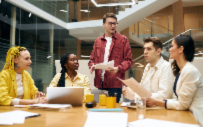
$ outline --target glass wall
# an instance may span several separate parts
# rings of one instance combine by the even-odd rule
[[[103,4],[107,5],[106,6],[98,7],[90,0],[24,0],[26,1],[41,9],[46,12],[59,19],[65,22],[77,22],[82,21],[95,20],[102,19],[103,15],[107,13],[110,13],[119,14],[119,11],[125,11],[125,8],[129,8],[131,7],[130,5],[114,6],[108,6],[108,4],[123,3],[130,3],[133,1],[131,0],[123,0],[113,1],[105,0],[101,1],[95,0],[95,1],[98,5]]]
[[[49,84],[56,73],[55,68],[54,60],[59,60],[62,55],[68,52],[72,53],[77,54],[77,39],[69,35],[69,31],[60,27],[24,10],[13,5],[9,3],[4,0],[2,0],[0,4],[0,69],[1,71],[5,63],[6,54],[9,48],[13,46],[21,46],[26,47],[29,51],[31,55],[32,64],[30,69],[28,71],[34,80],[36,85],[40,90],[45,92],[46,88]]]
[[[25,0],[28,2],[32,4],[46,12],[65,22],[67,22],[68,16],[68,7],[70,6],[67,6],[67,1],[69,0]]]

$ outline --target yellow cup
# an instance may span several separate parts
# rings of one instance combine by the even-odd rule
[[[99,105],[104,106],[106,105],[106,98],[107,98],[105,94],[100,94],[99,97]]]
[[[116,108],[116,97],[106,97],[107,101],[106,99],[106,108]]]
[[[94,100],[94,94],[87,94],[86,97],[86,103],[93,102]]]

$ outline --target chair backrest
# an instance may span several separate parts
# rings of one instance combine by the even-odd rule
[[[79,63],[79,67],[77,72],[78,72],[84,75],[87,75],[90,82],[90,85],[91,89],[96,89],[96,87],[94,85],[94,80],[95,74],[93,73],[94,74],[90,74],[90,71],[88,65],[89,60],[80,60],[78,61]],[[61,69],[60,60],[55,60],[56,72],[56,73],[60,73]]]
[[[203,62],[203,57],[195,57],[192,63],[199,71],[201,73],[202,79],[203,77],[203,70],[202,66]],[[169,62],[172,63],[173,61],[173,59],[170,59]]]

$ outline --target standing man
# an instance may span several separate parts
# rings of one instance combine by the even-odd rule
[[[112,13],[107,13],[103,18],[103,27],[105,28],[105,32],[103,36],[97,38],[95,41],[88,66],[89,66],[91,75],[94,70],[95,70],[95,76],[94,83],[95,87],[99,88],[101,90],[106,90],[108,91],[110,96],[113,96],[116,92],[117,94],[117,103],[119,103],[122,92],[122,82],[121,82],[116,78],[124,79],[125,77],[125,72],[131,68],[133,63],[132,58],[131,50],[127,37],[123,35],[117,33],[116,28],[118,23],[117,22],[117,17]],[[95,65],[99,63],[105,63],[114,60],[114,68],[110,68],[107,70],[103,70],[97,69],[96,71],[95,69]]]

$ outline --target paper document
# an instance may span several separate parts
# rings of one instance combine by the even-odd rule
[[[17,110],[15,111],[0,113],[0,125],[7,125],[20,124],[24,124],[25,118],[37,116],[41,115],[37,113],[33,113],[24,111]]]
[[[172,122],[160,120],[150,119],[146,119],[142,120],[138,120],[133,122],[128,123],[128,127],[152,127],[150,126],[157,127],[200,127],[199,125],[191,124],[180,123],[176,122]]]
[[[64,111],[72,108],[73,107],[69,104],[36,104],[32,105],[29,105],[29,109],[36,109],[51,110],[63,110]]]
[[[31,105],[28,106],[32,107],[37,107],[50,108],[62,108],[73,107],[69,104],[35,104]]]
[[[14,105],[15,108],[25,108],[29,106],[26,105]]]
[[[152,96],[153,95],[149,92],[138,83],[134,78],[130,78],[126,80],[122,80],[118,78],[119,80],[123,82],[123,83],[129,87],[136,93],[141,97],[145,97],[148,98]]]
[[[109,109],[89,109],[89,111],[96,112],[122,112],[124,110],[120,108],[111,108]]]
[[[117,113],[101,112],[89,112],[87,118],[86,122],[84,126],[85,127],[127,127],[128,115],[127,113]]]
[[[109,68],[113,68],[114,66],[114,60],[110,61],[106,63],[102,63],[96,64],[95,69],[99,69],[106,70]]]
[[[146,110],[156,110],[165,109],[165,107],[155,106],[151,106],[153,107],[146,107]],[[138,107],[136,106],[128,106],[129,109],[136,109]]]
[[[121,107],[125,107],[130,106],[130,103],[132,102],[123,102],[121,105]]]
[[[13,111],[4,113],[6,114],[18,116],[21,116],[27,118],[31,117],[40,116],[40,114],[36,113],[29,112],[18,110]]]
[[[0,125],[13,125],[13,121],[9,116],[1,115],[0,113]]]

